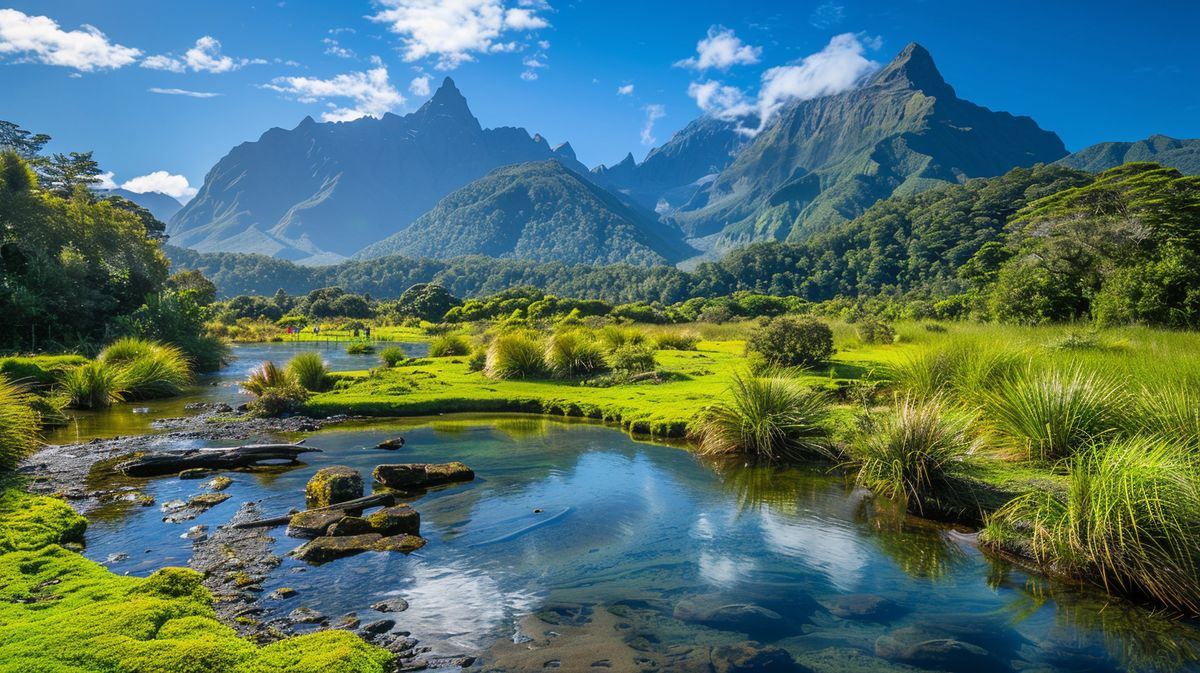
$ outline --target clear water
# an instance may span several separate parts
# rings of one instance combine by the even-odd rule
[[[1025,671],[1200,670],[1196,663],[1198,628],[1101,595],[1048,581],[980,553],[969,535],[898,515],[824,468],[777,469],[707,462],[680,448],[637,442],[612,427],[523,416],[492,418],[452,416],[342,427],[312,434],[308,442],[324,451],[306,456],[306,465],[275,474],[232,473],[231,499],[187,524],[164,524],[157,508],[136,508],[92,522],[86,554],[102,563],[119,552],[130,556],[107,564],[113,571],[144,575],[164,565],[186,565],[192,542],[179,536],[192,524],[221,525],[246,500],[256,500],[264,516],[303,506],[303,486],[317,468],[350,465],[367,475],[378,463],[464,461],[478,473],[476,481],[427,493],[411,502],[421,514],[426,547],[411,555],[368,553],[314,568],[287,558],[266,583],[267,591],[287,585],[300,593],[287,601],[266,601],[273,617],[307,605],[333,618],[353,611],[366,621],[381,617],[367,607],[385,597],[402,596],[412,607],[391,618],[437,652],[481,652],[484,667],[501,670],[670,670],[684,667],[697,648],[753,640],[782,647],[816,671],[914,670]],[[690,606],[749,604],[773,617],[700,625],[687,615]],[[164,477],[143,485],[160,503],[200,492],[199,482]],[[864,618],[837,610],[850,597],[886,599],[886,608]],[[919,644],[935,653],[900,665],[894,651]],[[408,446],[394,453],[367,448],[396,435],[406,436]],[[301,543],[274,529],[276,553],[282,555]]]

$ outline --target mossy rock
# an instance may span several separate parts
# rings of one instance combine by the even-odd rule
[[[359,472],[351,468],[343,466],[335,466],[318,470],[306,485],[306,501],[309,509],[329,506],[363,497],[364,492],[362,476]]]
[[[382,540],[383,536],[375,533],[339,537],[327,536],[317,538],[301,546],[291,553],[294,557],[307,562],[317,564],[323,563],[374,549],[376,544]]]
[[[346,516],[328,528],[327,536],[342,537],[360,535],[381,532],[374,530],[372,525],[367,519],[356,516]]]
[[[417,489],[432,486],[473,480],[475,476],[473,471],[461,461],[442,464],[388,464],[377,466],[373,472],[373,478],[378,482],[391,488],[402,489]]]
[[[324,511],[305,511],[292,515],[285,533],[291,537],[309,539],[323,536],[328,533],[329,528],[347,516],[346,511],[336,510],[328,510]]]
[[[385,537],[376,542],[373,547],[374,551],[410,553],[423,547],[427,542],[425,539],[414,535],[397,535],[395,536]]]
[[[367,519],[374,532],[387,536],[403,534],[420,535],[420,514],[408,504],[402,504],[383,508],[371,514]]]

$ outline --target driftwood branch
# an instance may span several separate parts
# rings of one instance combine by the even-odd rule
[[[339,510],[344,510],[348,511],[365,509],[377,506],[390,506],[395,504],[398,494],[385,491],[328,506],[310,509],[305,511],[312,512],[317,512]],[[236,523],[232,526],[239,529],[246,528],[273,527],[289,523],[292,514],[282,516]]]
[[[296,444],[264,444],[248,445],[226,449],[197,449],[175,452],[150,453],[119,464],[116,468],[127,476],[148,477],[178,473],[186,469],[200,468],[217,470],[256,466],[272,461],[285,461],[296,463],[300,454],[308,452],[319,452],[321,450]]]

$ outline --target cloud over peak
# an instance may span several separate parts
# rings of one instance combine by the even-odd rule
[[[390,83],[387,68],[380,66],[364,72],[353,72],[340,74],[328,79],[304,77],[277,77],[264,87],[284,94],[304,103],[312,103],[325,100],[330,109],[321,115],[324,121],[350,121],[365,116],[379,117],[404,103],[406,98]],[[350,103],[342,106],[326,99],[349,99]]]
[[[198,189],[190,185],[186,177],[168,173],[167,171],[159,170],[132,179],[121,184],[121,188],[136,193],[159,192],[183,201],[187,201],[196,195]],[[108,180],[111,181],[111,174],[108,174]]]
[[[761,56],[762,48],[745,44],[735,34],[733,30],[719,25],[713,25],[708,29],[706,37],[698,42],[696,48],[697,56],[675,62],[675,66],[694,69],[700,71],[711,69],[725,70],[735,65],[748,65],[758,63]]]

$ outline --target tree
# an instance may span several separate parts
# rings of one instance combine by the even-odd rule
[[[428,283],[414,285],[401,294],[397,302],[396,309],[397,314],[412,317],[431,322],[441,322],[449,310],[462,304],[462,301],[440,285]],[[542,293],[537,290],[538,299],[542,299]]]
[[[56,153],[50,157],[48,163],[42,170],[44,182],[43,186],[56,195],[65,198],[71,197],[80,188],[87,189],[100,182],[100,169],[97,162],[92,157],[94,153],[90,152],[71,152],[67,155]]]
[[[168,239],[165,233],[165,224],[154,216],[149,210],[134,202],[123,197],[113,195],[105,197],[103,200],[110,202],[116,207],[134,214],[142,222],[151,238],[164,242]]]
[[[176,272],[167,279],[167,287],[179,293],[189,292],[197,303],[203,306],[210,306],[216,299],[217,289],[215,285],[199,271],[195,270]]]
[[[45,134],[33,134],[29,131],[21,128],[17,124],[0,119],[0,151],[10,150],[17,153],[21,158],[30,163],[35,163],[40,156],[42,150],[51,138]]]

